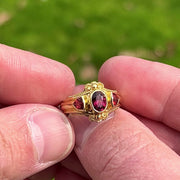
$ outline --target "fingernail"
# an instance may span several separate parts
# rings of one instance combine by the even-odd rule
[[[73,131],[69,122],[64,114],[57,110],[57,111],[53,109],[42,109],[44,110],[39,110],[34,112],[29,116],[28,120],[31,133],[32,137],[32,141],[34,145],[37,152],[37,158],[39,162],[46,162],[60,160],[66,156],[72,148],[73,144]]]

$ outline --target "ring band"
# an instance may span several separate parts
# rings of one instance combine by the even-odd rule
[[[70,114],[72,113],[76,114],[80,114],[88,116],[90,121],[94,121],[99,122],[106,119],[110,113],[120,107],[120,96],[116,90],[105,89],[103,83],[93,81],[93,82],[86,84],[83,92],[76,94],[77,95],[70,96],[64,101],[60,104],[60,107],[62,111],[66,114]]]

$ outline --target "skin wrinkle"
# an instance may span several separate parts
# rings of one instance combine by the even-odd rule
[[[113,157],[113,156],[117,155],[115,154],[119,152],[116,151],[119,151],[119,143],[120,145],[119,140],[119,138],[116,130],[116,126],[114,121],[112,119],[112,125],[111,123],[112,127],[108,129],[111,131],[108,133],[112,135],[108,137],[111,137],[112,139],[116,139],[119,141],[111,141],[115,143],[109,145],[111,145],[111,148],[107,150],[109,151],[105,152],[104,156],[106,157],[110,157],[106,159],[109,159],[104,163],[103,164],[102,168],[100,169],[100,173],[104,171]],[[115,149],[115,153],[114,151]],[[114,137],[116,138],[113,138]]]
[[[30,68],[30,72],[32,72],[32,75],[37,73],[42,75],[37,77],[41,78],[39,80],[39,82],[42,82],[44,78],[44,77],[48,78],[47,75],[49,74],[51,79],[51,81],[57,81],[57,74],[53,72],[54,73],[51,73],[51,69],[54,69],[54,71],[58,72],[59,75],[59,64],[62,64],[60,65],[64,67],[62,68],[61,69],[61,73],[63,77],[65,73],[66,74],[72,74],[72,76],[68,76],[65,78],[67,79],[61,78],[61,83],[64,84],[68,81],[71,82],[69,85],[72,90],[75,85],[75,79],[73,74],[71,70],[65,65],[59,62],[46,58],[49,59],[45,61],[45,58],[38,55],[35,56],[38,56],[40,58],[43,69],[42,68],[38,68],[40,67],[38,63],[37,67],[36,64],[32,63],[31,64]],[[64,92],[66,91],[66,87],[64,87]],[[72,83],[72,78],[73,76],[73,81]],[[31,58],[32,57],[28,58],[31,59]],[[33,86],[32,88],[34,89]],[[49,73],[47,73],[48,71]],[[49,88],[51,88],[50,86]],[[50,68],[51,67],[53,68]]]
[[[3,172],[4,166],[5,165],[1,163],[4,162],[3,159],[7,159],[6,156],[6,154],[2,153],[3,151],[2,150],[3,148],[1,147],[6,147],[7,146],[7,142],[6,142],[4,134],[2,132],[2,127],[0,130],[0,142],[1,146],[0,151],[0,170],[1,168],[0,175],[0,179],[3,179],[1,178],[7,176],[5,175],[4,174],[4,170]],[[5,152],[7,152],[6,150]]]
[[[9,52],[7,57],[3,57],[2,55],[2,61],[4,64],[8,69],[11,68],[19,70],[23,69],[25,66],[24,62],[23,64],[20,57],[18,54],[14,55],[13,56],[13,52],[11,55],[11,52]],[[6,50],[4,54],[8,54],[6,52]]]
[[[163,104],[164,109],[163,107],[161,114],[160,112],[159,121],[160,121],[166,124],[168,123],[164,122],[164,113],[166,109],[168,106],[169,101],[170,101],[172,96],[174,93],[176,89],[180,84],[180,79],[179,79],[172,90],[168,96],[166,101],[164,105]]]
[[[31,84],[31,87],[30,85],[29,89],[32,89],[28,91],[31,92],[30,96],[35,98],[38,94],[41,94],[44,88],[50,88],[52,87],[47,87],[45,83],[44,82],[44,77],[46,77],[45,80],[46,82],[46,79],[51,79],[51,83],[53,81],[57,81],[55,74],[57,73],[51,73],[51,68],[49,67],[53,66],[54,70],[58,72],[58,68],[51,63],[47,61],[41,61],[43,68],[44,69],[40,68],[39,64],[37,65],[33,63],[28,64],[29,70],[26,72],[29,72],[29,75],[27,77],[31,76],[31,78],[30,79],[26,79],[29,80],[26,82],[31,82],[26,85]],[[37,82],[35,81],[39,81],[40,88],[36,88],[37,84],[32,82]],[[61,82],[62,81],[65,79],[61,78]],[[49,96],[45,97],[43,98],[49,98],[47,97]],[[47,101],[46,99],[45,101]],[[34,84],[34,87],[33,85]]]
[[[9,137],[14,137],[10,139],[5,138],[7,137],[5,135],[4,138],[4,143],[5,141],[3,148],[1,150],[4,152],[6,152],[6,156],[5,157],[3,153],[3,159],[5,159],[1,162],[5,162],[1,169],[2,171],[2,175],[3,179],[9,175],[12,174],[12,176],[8,178],[14,179],[14,173],[10,173],[13,172],[16,167],[17,169],[16,161],[17,159],[21,161],[19,162],[23,162],[23,159],[26,158],[22,155],[24,154],[23,150],[20,145],[22,144],[20,144],[15,143],[18,141],[22,141],[20,140],[24,138],[15,135],[15,130],[13,131],[9,131],[8,129],[8,133],[7,133],[7,130],[3,130],[4,134],[10,134],[9,135]],[[21,171],[23,172],[27,172],[26,167],[23,165],[22,167],[20,163],[18,167],[21,167]],[[11,169],[7,168],[10,164],[11,165]],[[24,131],[22,128],[21,131]],[[13,153],[16,152],[18,153]],[[7,155],[8,153],[8,157]]]
[[[6,155],[8,154],[12,155],[12,153],[9,153],[10,148],[8,147],[10,146],[9,141],[7,141],[5,133],[2,133],[3,131],[5,132],[5,130],[1,128],[0,131],[0,141],[1,147],[0,152],[1,150],[0,156],[1,162],[0,160],[0,165],[1,169],[0,174],[1,179],[5,178],[9,175],[8,174],[6,166],[7,168],[7,164],[12,164],[10,163],[8,162],[12,162],[12,157],[11,155],[10,157]],[[2,165],[2,162],[6,162],[4,163]],[[5,151],[6,154],[4,154]],[[3,155],[2,153],[3,152]]]
[[[116,180],[117,178],[121,177],[121,179],[133,179],[131,178],[140,179],[152,179],[154,176],[154,174],[149,173],[152,172],[156,172],[161,173],[156,177],[158,178],[159,176],[159,178],[164,176],[164,169],[159,169],[160,167],[153,163],[152,165],[151,163],[151,159],[150,158],[148,162],[144,161],[142,159],[136,158],[136,156],[139,157],[138,153],[145,154],[149,154],[150,152],[150,155],[155,154],[152,156],[157,160],[158,163],[160,157],[158,156],[154,156],[155,155],[157,154],[152,151],[152,147],[154,147],[154,143],[152,142],[148,142],[150,143],[145,144],[139,148],[127,158],[122,161],[120,166],[119,168],[119,163],[117,163],[118,166],[114,168],[110,168],[108,171],[104,171],[104,177],[106,177],[106,173],[112,175],[111,178],[116,174],[112,172],[118,172],[121,174],[117,174],[114,179]],[[146,171],[145,172],[147,173],[142,173],[142,167],[144,167]],[[145,153],[141,153],[141,151],[144,151],[145,149]],[[133,161],[136,163],[133,166]],[[136,166],[137,161],[138,160],[138,164]],[[128,166],[126,163],[130,163]],[[103,176],[102,174],[102,179],[104,179]],[[115,162],[117,161],[115,157]],[[173,175],[177,174],[179,173],[175,173]],[[152,161],[154,161],[154,158],[153,159]],[[143,161],[139,161],[140,160],[142,160]],[[121,169],[121,171],[118,170]],[[146,165],[148,164],[149,166]],[[124,164],[124,169],[123,167]],[[126,168],[129,167],[128,169]],[[133,160],[131,159],[135,159]],[[125,163],[123,163],[124,161]],[[168,177],[167,179],[169,179]]]
[[[103,172],[102,171],[102,175],[100,175],[100,179],[105,179],[102,177],[106,177],[106,174],[111,174],[113,178],[114,175],[116,175],[114,180],[118,179],[117,178],[117,177],[121,177],[121,179],[126,175],[128,177],[130,176],[128,175],[133,175],[128,173],[130,172],[128,171],[123,173],[122,169],[123,162],[127,161],[127,160],[132,158],[140,151],[147,148],[147,147],[152,145],[153,144],[149,142],[149,143],[143,145],[137,148],[136,151],[135,151],[129,155],[121,161],[121,164],[117,162],[117,158],[116,155],[118,155],[119,151],[116,152],[118,153],[115,153],[112,157],[109,162],[110,165],[114,164],[114,166],[113,167],[109,167],[107,163],[107,165]],[[136,176],[135,177],[139,179],[139,177],[136,172]],[[112,162],[116,162],[116,166],[114,163]],[[127,167],[124,169],[127,170]],[[123,175],[121,174],[125,174]],[[121,172],[120,170],[121,169]],[[116,172],[118,173],[115,173]]]
[[[9,72],[13,71],[11,72],[16,72],[15,70],[18,70],[18,72],[19,72],[19,69],[21,70],[22,69],[27,72],[29,72],[29,68],[31,64],[30,62],[29,65],[29,66],[24,65],[27,64],[23,62],[21,57],[17,55],[19,54],[18,53],[14,54],[15,53],[11,53],[14,51],[6,52],[6,48],[2,48],[3,50],[1,56],[1,61],[0,61],[2,65],[1,67],[3,67],[2,69],[12,70]],[[6,84],[5,82],[8,80],[9,76],[4,76],[3,81],[5,81],[0,84]],[[23,78],[24,80],[24,84],[27,80],[27,76],[28,75],[24,74]],[[9,88],[13,89],[14,84],[10,85],[12,86],[11,88],[9,84]],[[26,86],[26,83],[23,87],[21,84],[21,89]],[[17,73],[16,74],[15,76],[18,76],[19,79],[19,73]],[[14,73],[11,73],[12,76]],[[5,72],[4,74],[6,74]],[[5,89],[4,90],[5,92]]]
[[[115,148],[116,150],[111,156],[110,158],[105,165],[101,171],[102,175],[104,171],[105,175],[107,173],[110,171],[117,171],[115,170],[120,169],[119,166],[120,166],[128,159],[132,157],[141,150],[152,144],[152,142],[148,141],[148,143],[143,143],[142,145],[141,141],[143,140],[141,140],[144,135],[144,132],[140,131],[137,132],[119,142],[117,142],[117,147],[119,148]],[[139,147],[137,148],[130,153],[128,153],[128,156],[123,158],[122,160],[122,157],[120,161],[118,161],[118,167],[114,169],[114,167],[109,167],[109,164],[115,164],[112,162],[116,162],[117,164],[117,159],[116,155],[118,155],[118,153],[121,153],[122,149],[123,148],[119,146],[121,145],[122,147],[123,142],[127,141],[128,143],[132,138],[132,136],[134,140],[137,136],[137,140],[132,144],[138,144],[135,146]],[[128,146],[125,150],[124,148],[123,151],[128,151],[128,147],[129,148]],[[140,143],[140,147],[139,145]],[[115,166],[117,166],[116,164]],[[112,172],[111,174],[113,174]]]
[[[180,137],[180,132],[166,125],[165,124],[165,123],[158,121],[153,121],[152,123],[152,120],[144,119],[144,117],[138,116],[136,115],[137,118],[141,120],[141,122],[145,124],[154,134],[159,139],[167,145],[174,151],[179,155],[180,155],[180,147],[179,143]]]

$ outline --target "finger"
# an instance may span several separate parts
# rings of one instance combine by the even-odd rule
[[[106,62],[101,68],[99,74],[99,80],[103,82],[105,86],[113,89],[117,89],[120,93],[122,97],[122,104],[126,109],[130,111],[146,117],[150,119],[161,121],[174,128],[180,131],[180,120],[179,122],[180,114],[180,93],[179,95],[180,87],[180,82],[179,84],[180,76],[180,70],[174,67],[155,62],[146,61],[141,59],[130,57],[121,56],[112,58]]]
[[[31,104],[33,105],[18,105],[1,109],[0,110],[0,179],[16,180],[23,179],[32,175],[48,167],[65,158],[71,151],[73,147],[74,142],[74,138],[73,131],[69,122],[65,115],[55,108],[50,106]]]
[[[90,176],[95,180],[99,180],[136,179],[180,179],[180,173],[179,171],[180,167],[180,160],[179,156],[157,138],[152,132],[133,116],[124,110],[119,109],[116,110],[114,118],[108,121],[103,122],[98,124],[90,123],[81,117],[72,118],[73,125],[75,129],[76,139],[76,146],[75,150],[81,162],[87,171]]]
[[[75,173],[70,171],[70,170],[67,169],[63,167],[61,167],[58,171],[55,177],[55,180],[86,180],[86,179]]]
[[[26,51],[20,50],[3,45],[0,44],[0,103],[5,104],[30,103],[40,103],[53,104],[53,105],[57,104],[71,93],[74,87],[75,80],[73,74],[69,68],[63,64],[52,60]]]

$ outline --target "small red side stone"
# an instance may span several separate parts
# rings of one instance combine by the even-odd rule
[[[81,97],[80,97],[76,99],[73,104],[77,109],[83,109],[84,107],[83,101]]]
[[[113,94],[113,105],[116,106],[118,102],[118,97],[114,92]]]

